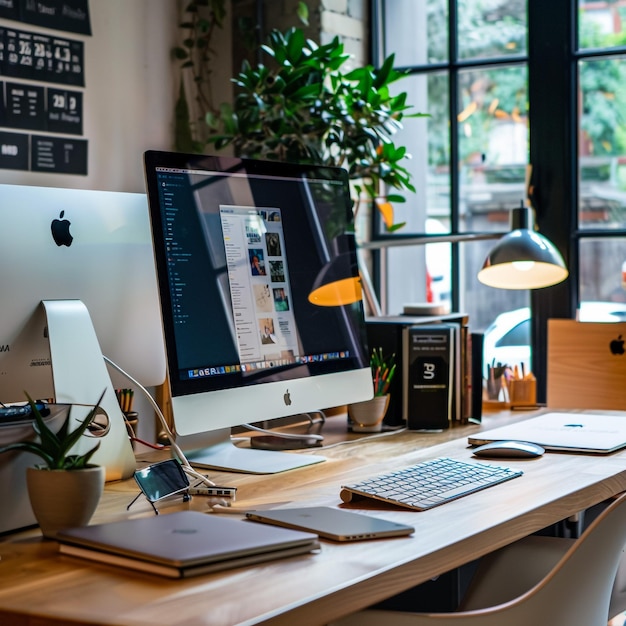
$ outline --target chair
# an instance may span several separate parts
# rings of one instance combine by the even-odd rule
[[[361,611],[335,622],[333,626],[487,626],[526,626],[530,624],[549,624],[557,626],[606,626],[611,614],[612,590],[626,541],[626,492],[611,503],[576,540],[536,536],[528,537],[484,557],[469,588],[460,610],[452,613],[417,613],[371,610]]]

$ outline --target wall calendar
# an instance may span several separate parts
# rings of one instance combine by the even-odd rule
[[[83,175],[87,174],[87,140],[76,138],[83,135],[83,88],[85,84],[83,41],[53,32],[36,32],[0,24],[0,169],[12,169]],[[1,0],[0,5],[0,17],[53,29],[64,30],[91,35],[87,0]],[[36,132],[31,135],[14,132],[20,130]]]

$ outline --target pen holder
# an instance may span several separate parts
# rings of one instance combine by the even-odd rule
[[[509,383],[504,375],[495,378],[491,378],[484,381],[484,400],[492,402],[509,402]]]
[[[509,381],[510,399],[511,406],[536,406],[536,380],[533,376],[532,378],[516,379]]]
[[[348,405],[348,413],[352,432],[380,432],[382,429],[382,422],[385,416],[389,403],[389,393],[382,396],[376,396],[370,400],[354,403]]]
[[[510,408],[510,396],[509,383],[504,375],[495,378],[492,376],[483,380],[483,398],[482,407],[484,411],[495,410],[504,410]]]

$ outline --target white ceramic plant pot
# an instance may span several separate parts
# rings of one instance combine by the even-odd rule
[[[57,531],[64,528],[87,525],[96,509],[104,488],[105,471],[103,466],[94,466],[77,470],[57,470],[39,469],[32,467],[27,467],[27,485],[31,507],[42,532],[45,537],[54,538]]]
[[[387,394],[382,396],[376,396],[370,400],[351,404],[348,407],[349,416],[352,423],[352,432],[379,432],[382,428],[382,422],[387,411],[390,396]]]

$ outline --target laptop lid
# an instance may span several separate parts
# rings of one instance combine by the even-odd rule
[[[414,527],[367,515],[331,507],[302,507],[261,511],[251,511],[246,514],[248,519],[284,527],[315,532],[321,537],[337,541],[351,541],[389,537],[404,536],[414,533]]]
[[[624,347],[626,339],[626,322],[579,322],[574,320],[552,319],[548,321],[547,368],[547,405],[552,409],[583,409],[626,410],[626,355]]]
[[[512,440],[526,441],[539,444],[548,450],[588,453],[606,454],[626,447],[626,415],[610,415],[582,413],[552,412],[533,418],[498,428],[477,433],[467,438],[469,444],[475,446],[495,441]]]
[[[131,519],[117,522],[66,529],[57,534],[56,539],[60,542],[177,568],[184,568],[239,559],[243,557],[265,553],[269,554],[300,546],[318,547],[318,537],[314,534],[254,524],[239,519],[223,518],[194,511],[180,511],[151,517]]]

